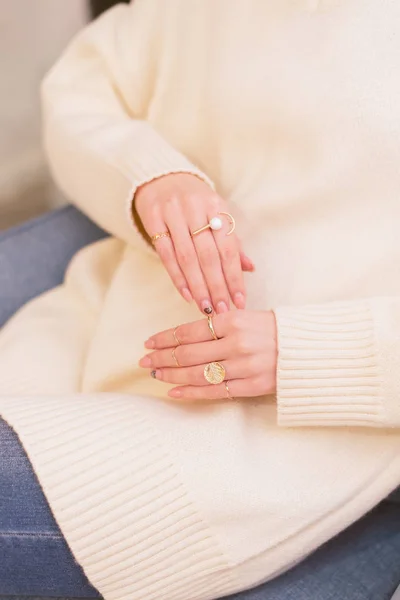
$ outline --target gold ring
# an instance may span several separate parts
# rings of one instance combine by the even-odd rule
[[[178,359],[177,360],[175,352],[176,348],[172,348],[171,355],[172,353],[172,358],[173,358],[177,367],[180,367],[181,366]]]
[[[204,368],[204,376],[207,382],[213,385],[221,384],[224,380],[226,372],[224,366],[217,362],[213,362],[208,364]]]
[[[206,230],[209,229],[216,231],[221,229],[223,225],[223,221],[220,217],[216,216],[211,219],[206,225],[192,232],[192,237],[193,237]],[[225,234],[228,236],[234,232],[236,225],[234,217],[230,213],[224,212],[218,212],[218,215],[223,215],[227,217],[231,226],[230,230]]]
[[[155,245],[155,242],[160,239],[163,238],[167,237],[170,238],[171,236],[168,230],[164,232],[156,233],[150,238],[153,245]]]
[[[219,339],[217,335],[216,334],[213,324],[211,315],[210,314],[207,318],[208,327],[212,336],[214,340],[218,340]]]
[[[175,362],[177,367],[181,367],[181,366],[176,356],[176,352],[175,354],[176,348],[173,348],[172,351],[172,356]]]
[[[227,393],[227,398],[231,400],[233,400],[233,398],[230,392],[229,385],[228,387],[228,382],[226,381],[224,381],[225,388]]]
[[[181,343],[177,335],[177,330],[179,326],[178,326],[173,330],[173,334],[175,341],[178,346],[182,344]]]

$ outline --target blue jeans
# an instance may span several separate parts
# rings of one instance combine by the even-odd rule
[[[23,598],[60,598],[72,600],[78,598],[99,598],[98,592],[92,587],[75,561],[53,517],[26,455],[13,431],[0,418],[0,600]],[[231,596],[230,600],[389,600],[400,582],[400,493],[388,498],[366,516],[326,544],[296,567],[276,579],[253,590]],[[61,282],[67,264],[72,256],[79,248],[106,235],[72,207],[67,207],[24,226],[0,235],[0,325],[29,299]]]

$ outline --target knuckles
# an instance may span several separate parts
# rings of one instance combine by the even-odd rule
[[[217,258],[215,249],[211,246],[208,246],[198,251],[199,258],[201,264],[208,266],[215,264]]]
[[[221,253],[221,257],[223,262],[227,263],[231,263],[235,257],[236,251],[232,246],[226,246],[222,248]],[[232,284],[235,282],[231,282]]]
[[[272,383],[268,374],[263,373],[253,379],[250,385],[251,391],[254,396],[266,395],[272,393]]]
[[[194,264],[195,258],[194,252],[190,251],[189,249],[185,250],[179,249],[177,247],[176,252],[177,259],[179,263],[183,268],[187,267],[191,267]]]

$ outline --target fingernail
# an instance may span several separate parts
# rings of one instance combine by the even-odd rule
[[[146,357],[141,358],[139,362],[139,365],[143,368],[147,368],[151,367],[152,362],[149,356],[144,356]]]
[[[184,299],[189,303],[192,302],[193,298],[191,293],[187,287],[181,289],[181,294]]]
[[[170,397],[177,398],[182,397],[182,391],[178,389],[173,389],[169,391],[168,394]]]
[[[147,340],[144,344],[146,348],[150,349],[154,349],[155,347],[155,341],[151,339]]]
[[[209,300],[203,300],[201,303],[201,307],[203,312],[208,315],[211,314],[212,314],[213,310],[211,303]]]
[[[150,374],[152,378],[156,379],[157,372],[155,371],[157,370],[152,370]]]
[[[234,303],[237,309],[244,309],[245,307],[245,299],[244,295],[240,292],[234,294]]]
[[[226,303],[222,301],[219,301],[217,305],[217,313],[223,313],[228,312],[228,307]]]

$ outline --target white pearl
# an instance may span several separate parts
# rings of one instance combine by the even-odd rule
[[[218,217],[215,217],[211,219],[209,223],[211,229],[214,230],[220,230],[222,227],[222,219]]]

